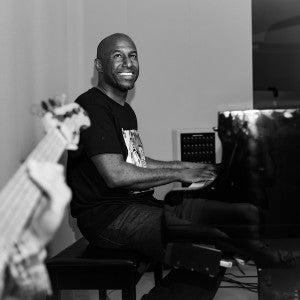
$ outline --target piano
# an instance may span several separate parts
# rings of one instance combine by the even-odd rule
[[[264,212],[263,230],[266,237],[300,236],[300,109],[272,109],[264,110],[223,111],[218,113],[218,134],[222,147],[222,157],[215,179],[205,186],[195,189],[182,188],[181,192],[177,189],[168,193],[165,198],[166,202],[171,201],[172,203],[181,202],[183,197],[190,194],[194,197],[201,197],[228,202],[246,202],[256,205]]]

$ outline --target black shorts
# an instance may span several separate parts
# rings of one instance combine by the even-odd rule
[[[156,260],[162,260],[164,253],[164,247],[162,237],[162,224],[163,208],[156,207],[139,204],[134,204],[127,207],[112,223],[90,242],[100,247],[116,249],[130,249],[135,250],[149,258]]]
[[[193,223],[198,223],[201,216],[203,202],[198,199],[197,202],[192,205],[190,199],[187,202],[175,207],[166,206],[163,208],[139,204],[130,205],[105,229],[99,234],[89,241],[100,247],[119,249],[129,249],[136,250],[152,260],[162,260],[164,255],[164,250],[165,246],[164,241],[164,224],[165,220],[172,225],[187,225]]]

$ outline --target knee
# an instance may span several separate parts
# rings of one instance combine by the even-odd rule
[[[254,205],[249,203],[243,203],[240,208],[240,212],[245,219],[245,220],[251,224],[258,224],[259,220],[259,212],[258,208]]]

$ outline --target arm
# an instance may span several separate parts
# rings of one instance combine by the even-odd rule
[[[213,169],[215,168],[212,165],[200,163],[191,162],[179,161],[162,161],[153,159],[149,157],[146,157],[146,161],[148,169],[149,168],[163,168],[178,169],[182,169],[186,168],[195,169],[207,168],[209,167]]]
[[[107,185],[112,188],[124,188],[134,190],[142,190],[178,181],[180,182],[189,183],[196,182],[212,176],[211,171],[195,169],[182,168],[178,168],[167,163],[163,165],[158,163],[159,167],[155,168],[144,168],[133,165],[124,161],[122,155],[118,154],[100,154],[92,157],[92,160],[101,176],[103,177]]]

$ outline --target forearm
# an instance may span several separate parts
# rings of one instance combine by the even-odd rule
[[[152,169],[158,168],[162,168],[176,169],[193,168],[197,168],[201,166],[201,164],[200,163],[188,162],[173,160],[175,161],[162,161],[153,159],[149,157],[146,157],[146,161],[148,169],[149,168],[154,168]]]
[[[194,168],[184,168],[174,162],[162,162],[151,160],[149,164],[153,167],[139,167],[130,163],[125,162],[120,154],[103,154],[94,156],[91,158],[97,169],[109,188],[123,188],[133,190],[142,190],[147,189],[177,181],[181,182],[190,183],[196,182],[211,175],[211,171],[209,170]]]
[[[166,184],[173,182],[182,180],[182,176],[179,170],[175,170],[171,168],[154,168],[156,169],[148,168],[142,168],[129,164],[124,168],[120,168],[117,173],[112,187],[124,188],[134,190],[140,190],[147,189]]]

